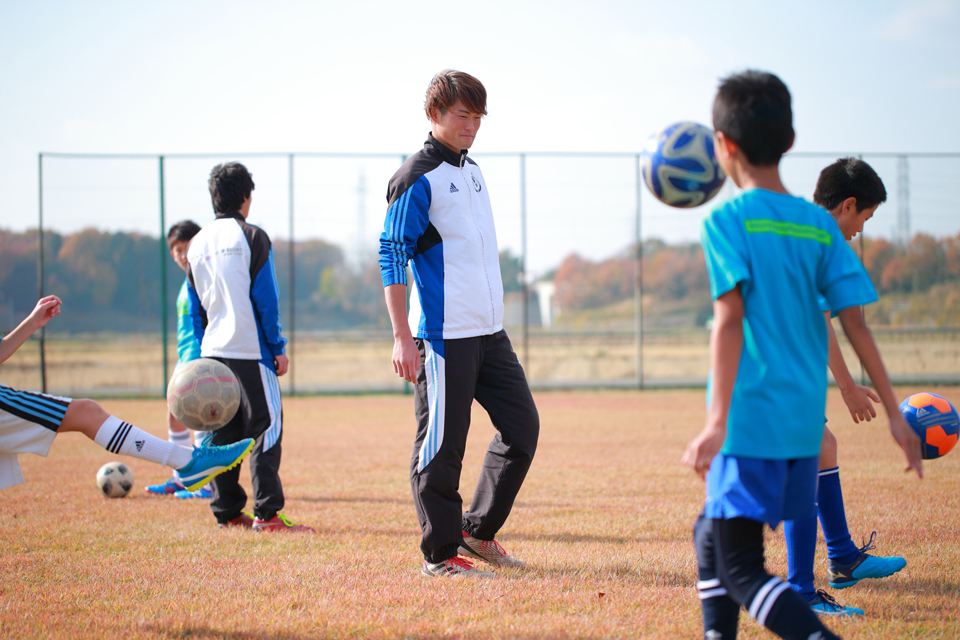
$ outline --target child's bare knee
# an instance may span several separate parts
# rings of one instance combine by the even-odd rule
[[[836,457],[837,451],[837,441],[835,436],[829,429],[825,429],[821,449],[822,454],[827,452],[832,457]]]
[[[59,432],[65,432],[74,431],[83,433],[92,439],[96,436],[96,432],[106,419],[108,415],[97,402],[89,399],[76,399],[71,401],[60,427]]]

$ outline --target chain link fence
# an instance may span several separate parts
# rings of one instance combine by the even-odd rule
[[[0,230],[0,328],[8,332],[30,311],[39,294],[58,294],[64,301],[63,313],[4,364],[4,383],[66,395],[161,395],[176,358],[174,302],[184,275],[169,256],[164,239],[168,226],[187,218],[203,224],[213,218],[205,180],[217,162],[240,160],[251,170],[256,184],[249,221],[265,229],[273,241],[291,372],[280,381],[285,394],[409,390],[391,371],[392,340],[377,264],[378,238],[382,228],[387,181],[405,158],[396,154],[296,154],[112,155],[41,154],[39,158],[39,215],[22,211],[21,232]],[[490,188],[497,228],[505,293],[505,325],[534,388],[705,386],[711,304],[698,234],[705,207],[681,211],[660,205],[640,183],[638,153],[476,153]],[[780,164],[785,184],[794,193],[810,198],[820,170],[840,156],[858,155],[871,164],[883,179],[889,195],[854,243],[881,294],[880,302],[867,307],[867,317],[894,381],[907,383],[960,383],[960,216],[953,196],[960,171],[960,154],[790,153]],[[863,376],[852,349],[842,343],[851,371]],[[728,182],[718,198],[732,195],[736,188]]]

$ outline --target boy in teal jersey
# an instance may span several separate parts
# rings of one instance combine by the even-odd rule
[[[819,461],[819,477],[817,493],[817,510],[827,545],[829,566],[829,585],[837,590],[853,586],[863,579],[888,577],[906,567],[906,560],[896,556],[886,557],[874,556],[867,553],[873,546],[875,533],[863,547],[858,547],[851,538],[847,524],[839,474],[836,437],[825,426]],[[871,218],[879,205],[886,201],[886,191],[882,181],[870,165],[856,158],[841,158],[823,170],[819,177],[813,197],[815,203],[827,209],[836,221],[845,240],[849,241],[862,231],[864,223]],[[839,605],[832,597],[814,587],[814,562],[816,543],[817,517],[784,522],[788,559],[788,579],[792,588],[805,598],[819,614],[839,616],[864,614],[861,609]],[[830,320],[830,307],[821,299],[821,308],[826,315],[829,343],[829,366],[839,389],[855,423],[877,417],[871,402],[881,401],[869,388],[856,384],[846,366]]]
[[[177,319],[177,338],[178,360],[176,368],[200,357],[200,345],[188,306],[188,282],[185,277],[176,301]],[[171,256],[180,268],[187,272],[187,249],[191,239],[202,229],[194,221],[186,220],[173,225],[168,232],[167,240]],[[208,487],[203,487],[195,491],[186,490],[174,469],[172,477],[162,484],[150,485],[145,488],[148,493],[159,495],[173,495],[180,499],[199,498],[211,499],[212,493]],[[190,431],[176,419],[168,409],[167,413],[168,433],[168,441],[181,446],[189,447],[191,438]],[[193,436],[195,446],[203,446],[210,432],[194,431]]]
[[[921,473],[919,440],[900,415],[890,383],[858,306],[875,300],[877,295],[859,260],[845,242],[834,220],[821,208],[788,194],[780,179],[778,162],[794,141],[790,92],[778,77],[768,73],[749,71],[723,79],[713,105],[716,155],[725,172],[744,193],[719,206],[703,222],[701,234],[714,305],[708,416],[704,429],[689,444],[681,460],[707,481],[707,493],[703,512],[694,526],[699,571],[698,590],[704,617],[705,639],[726,640],[736,637],[740,605],[761,624],[783,638],[836,638],[788,583],[765,572],[763,556],[763,525],[814,516],[818,464],[826,399],[827,329],[817,299],[822,296],[833,310],[838,310],[842,325],[882,398],[895,440],[905,449],[909,468]]]

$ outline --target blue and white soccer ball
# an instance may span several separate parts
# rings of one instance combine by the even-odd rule
[[[696,207],[712,199],[720,190],[726,177],[715,157],[712,130],[704,125],[692,122],[681,122],[669,126],[649,139],[641,155],[642,175],[645,183],[653,195],[664,204],[680,208]]]

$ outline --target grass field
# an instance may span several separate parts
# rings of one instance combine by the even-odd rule
[[[143,486],[166,479],[166,470],[128,457],[138,484],[127,499],[107,500],[99,496],[93,480],[98,467],[114,457],[75,433],[58,437],[48,458],[21,456],[27,483],[4,491],[0,532],[0,638],[173,638],[246,640],[328,638],[696,638],[702,635],[690,527],[703,501],[703,483],[677,462],[687,441],[700,429],[704,416],[703,391],[537,393],[542,425],[540,448],[515,510],[498,539],[531,567],[525,571],[498,570],[498,578],[484,581],[433,579],[420,576],[419,534],[406,475],[413,437],[412,398],[400,396],[298,398],[286,401],[283,476],[287,498],[286,515],[318,528],[318,535],[271,536],[217,528],[206,504],[144,495]],[[827,622],[845,638],[960,638],[960,498],[957,494],[960,452],[927,463],[924,481],[902,474],[904,463],[882,420],[855,426],[832,390],[827,413],[838,438],[849,524],[857,541],[877,529],[879,555],[905,555],[909,565],[898,575],[835,593],[842,602],[867,610],[867,618]],[[465,501],[470,499],[484,449],[494,432],[483,411],[476,410],[460,487]],[[160,401],[108,401],[108,410],[165,438],[164,407]],[[768,532],[768,568],[785,576],[785,552],[780,531]],[[774,637],[743,615],[741,638]],[[818,547],[818,587],[825,587],[825,548]],[[940,393],[960,405],[959,388],[938,388]],[[918,389],[899,388],[901,398]]]
[[[129,396],[161,393],[162,370],[161,347],[157,336],[103,334],[79,338],[50,340],[46,356],[48,390],[69,395],[99,394]],[[335,337],[324,339],[299,337],[292,351],[293,375],[281,379],[281,387],[287,392],[292,378],[298,393],[324,391],[382,391],[403,389],[391,367],[392,340],[379,337]],[[529,343],[529,359],[525,361],[522,333],[515,331],[510,336],[532,384],[598,383],[635,378],[636,372],[636,347],[633,337],[597,334],[531,335]],[[893,379],[955,381],[960,371],[960,333],[877,335],[878,346]],[[705,381],[709,365],[709,334],[705,331],[669,337],[645,337],[643,352],[644,380],[649,384],[667,381]],[[38,342],[30,341],[4,364],[4,383],[17,388],[40,389]],[[856,355],[844,339],[840,341],[847,363],[857,363]],[[170,343],[170,372],[176,359],[174,343]],[[856,376],[860,367],[851,366]]]

